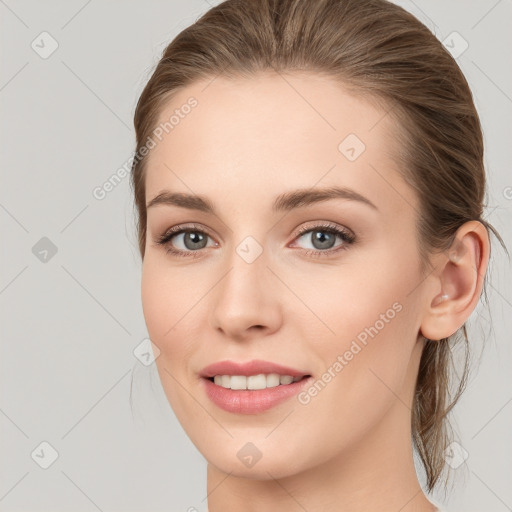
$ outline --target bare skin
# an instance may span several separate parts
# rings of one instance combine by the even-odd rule
[[[403,181],[391,157],[394,142],[392,121],[377,104],[350,94],[331,80],[311,75],[265,73],[253,80],[219,78],[187,86],[169,102],[160,119],[165,120],[192,95],[199,104],[151,150],[146,177],[146,203],[165,190],[205,196],[215,205],[216,215],[165,203],[148,207],[147,236],[142,278],[142,303],[149,335],[161,352],[156,363],[167,398],[187,434],[207,460],[208,511],[213,512],[248,511],[330,511],[433,512],[435,508],[420,488],[413,463],[410,425],[414,386],[425,338],[436,340],[453,334],[471,314],[479,299],[489,255],[489,241],[484,226],[475,221],[459,228],[457,254],[450,260],[447,253],[432,254],[433,272],[422,276],[414,228],[419,208],[415,192]],[[330,369],[331,378],[321,391],[292,398],[260,414],[237,414],[220,409],[205,394],[199,373],[207,365],[222,360],[245,361],[261,359],[297,368],[318,380]],[[276,196],[297,189],[317,189],[334,186],[350,188],[375,205],[351,199],[333,198],[281,212],[271,210]],[[186,245],[183,232],[162,247],[155,240],[177,224],[206,237],[204,249]],[[315,245],[311,237],[327,223],[356,235],[353,244],[334,234],[333,248]],[[365,144],[365,150],[352,161],[337,147],[351,133]],[[337,371],[332,367],[372,325],[377,332]],[[263,251],[249,264],[236,250],[249,235]],[[262,457],[250,468],[236,454],[250,441]],[[186,255],[181,257],[166,252],[170,246]],[[297,234],[300,227],[312,228],[307,234]],[[307,250],[323,252],[313,257]]]

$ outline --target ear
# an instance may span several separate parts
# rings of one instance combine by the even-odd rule
[[[453,244],[448,251],[437,254],[433,261],[434,269],[425,282],[425,288],[426,292],[424,313],[420,327],[420,333],[429,340],[438,340],[451,336],[464,324],[478,303],[482,289],[489,259],[490,246],[488,233],[484,225],[477,221],[468,221],[457,230]]]

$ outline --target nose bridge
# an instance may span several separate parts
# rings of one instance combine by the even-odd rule
[[[267,268],[267,255],[264,251],[262,245],[252,237],[247,237],[237,245],[232,248],[229,255],[226,255],[228,272],[220,286],[222,295],[221,300],[225,298],[230,299],[248,301],[253,303],[261,300],[261,296],[268,278],[265,274],[270,272]]]

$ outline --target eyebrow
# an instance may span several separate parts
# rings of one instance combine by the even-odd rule
[[[277,196],[272,206],[273,213],[282,212],[286,212],[297,208],[306,207],[321,202],[334,199],[341,199],[355,201],[359,202],[368,206],[375,210],[378,210],[374,203],[357,192],[349,188],[337,187],[330,187],[326,188],[318,188],[300,189],[287,192]],[[202,212],[217,215],[216,209],[214,205],[207,197],[199,195],[182,193],[175,193],[165,190],[160,193],[152,199],[146,206],[147,209],[157,205],[172,205],[188,209],[201,211]]]

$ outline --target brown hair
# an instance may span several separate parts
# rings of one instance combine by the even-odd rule
[[[429,253],[436,251],[447,251],[453,244],[457,229],[467,221],[476,220],[492,231],[506,249],[497,231],[482,218],[485,187],[484,152],[481,126],[467,81],[453,58],[427,27],[404,9],[385,0],[226,0],[208,11],[193,24],[184,30],[168,45],[138,101],[134,118],[137,143],[136,156],[156,128],[160,113],[175,93],[193,82],[218,76],[250,78],[265,70],[293,72],[304,71],[328,76],[358,94],[386,105],[387,114],[396,121],[395,157],[404,178],[417,192],[420,202],[417,223],[418,245],[424,272],[429,265]],[[446,418],[465,388],[468,369],[468,336],[465,324],[453,336],[437,341],[427,341],[421,358],[412,411],[412,439],[426,471],[427,490],[433,490],[445,468],[444,453],[452,433]],[[143,259],[146,241],[145,166],[148,156],[134,159],[131,177],[138,217],[138,239],[140,253]],[[450,390],[453,348],[460,341],[465,351],[464,371],[453,396]]]

